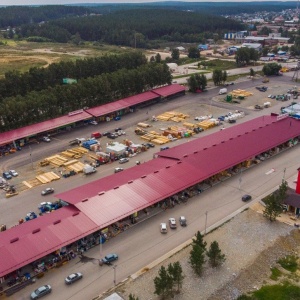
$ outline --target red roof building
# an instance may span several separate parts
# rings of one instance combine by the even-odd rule
[[[60,248],[91,233],[104,228],[109,225],[198,183],[220,172],[231,168],[262,153],[292,140],[300,137],[300,122],[289,117],[282,119],[275,116],[264,116],[232,127],[204,137],[199,138],[171,149],[159,152],[157,158],[125,170],[121,172],[95,181],[63,193],[56,195],[56,197],[72,204],[59,210],[0,233],[0,257],[5,258],[5,262],[0,264],[0,276],[7,274]]]

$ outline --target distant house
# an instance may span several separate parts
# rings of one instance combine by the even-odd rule
[[[254,49],[259,52],[262,50],[262,45],[259,43],[244,43],[243,42],[242,47],[246,47],[252,49]]]
[[[184,47],[180,46],[176,47],[176,49],[177,49],[181,52],[185,52],[186,49]]]
[[[178,72],[178,65],[175,63],[168,63],[167,65],[169,68],[171,72],[171,73]]]

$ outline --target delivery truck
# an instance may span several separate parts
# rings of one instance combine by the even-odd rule
[[[97,171],[95,167],[89,166],[91,165],[86,164],[83,168],[83,173],[86,175],[88,175],[96,172]]]

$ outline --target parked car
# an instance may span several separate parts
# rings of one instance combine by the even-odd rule
[[[263,110],[263,106],[259,105],[255,105],[255,109],[261,110],[262,108]]]
[[[45,142],[51,142],[51,139],[47,136],[45,136],[41,139]]]
[[[160,232],[163,233],[167,233],[167,224],[165,223],[161,223],[160,226]]]
[[[41,192],[41,194],[42,196],[54,193],[54,189],[52,188],[47,188]]]
[[[161,151],[169,149],[169,147],[167,146],[162,147],[160,149]]]
[[[65,282],[68,286],[69,285],[77,281],[78,280],[82,279],[83,276],[82,273],[81,273],[77,272],[79,273],[74,273],[69,275],[69,276],[65,278]]]
[[[31,299],[38,299],[46,295],[47,294],[51,293],[52,289],[50,285],[46,285],[42,286],[37,289],[33,292],[31,294]]]
[[[16,177],[18,176],[18,173],[14,170],[10,170],[9,173],[11,176]]]
[[[121,164],[129,162],[129,158],[121,158],[119,161],[120,165]]]
[[[116,128],[115,127],[115,132],[121,131],[123,129],[120,127]]]
[[[105,132],[101,135],[103,136],[107,136],[111,134],[110,132]]]
[[[93,120],[88,123],[91,125],[98,125],[98,123],[94,120]]]
[[[177,227],[175,218],[169,218],[169,225],[171,229],[176,229]]]
[[[185,226],[187,226],[186,218],[183,216],[182,215],[179,219],[179,221],[180,225],[184,227]]]
[[[246,202],[251,200],[252,198],[252,196],[248,194],[242,196],[242,201]]]
[[[123,171],[124,169],[120,167],[116,167],[114,170],[114,173],[117,173]]]
[[[2,176],[6,179],[8,180],[13,178],[12,177],[10,173],[8,172],[3,172],[3,175]]]
[[[236,120],[232,119],[231,119],[227,122],[232,123],[236,123]]]
[[[107,138],[114,139],[115,139],[119,136],[118,135],[117,133],[109,133],[111,134],[107,135]]]
[[[146,143],[146,145],[152,148],[156,147],[155,146],[155,144],[148,142],[150,143]]]
[[[117,254],[109,253],[111,254],[107,254],[101,261],[106,264],[112,264],[110,263],[116,260],[118,260],[118,256]]]

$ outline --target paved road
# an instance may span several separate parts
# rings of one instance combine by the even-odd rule
[[[297,147],[254,168],[249,170],[242,175],[241,191],[238,187],[238,178],[233,178],[207,191],[200,196],[192,199],[185,205],[181,205],[160,214],[151,219],[139,224],[103,245],[103,253],[117,252],[120,256],[116,273],[118,282],[188,239],[198,230],[203,230],[205,222],[205,211],[208,211],[208,226],[227,216],[238,209],[244,204],[239,200],[244,193],[251,193],[255,199],[278,185],[283,175],[283,169],[286,168],[286,178],[295,176],[297,166],[299,162],[297,155]],[[100,258],[99,248],[93,248],[86,255],[92,259],[81,262],[77,259],[72,261],[66,266],[57,270],[50,271],[46,276],[33,285],[14,295],[11,299],[27,299],[31,290],[40,285],[50,283],[54,289],[52,295],[46,297],[50,299],[90,299],[113,285],[113,268],[105,266],[100,268],[94,258]],[[40,159],[46,155],[58,152],[67,146],[67,141],[79,136],[84,136],[93,131],[97,130],[104,131],[119,126],[126,128],[140,121],[144,121],[149,116],[145,114],[150,108],[143,109],[132,115],[126,116],[119,122],[107,123],[92,127],[90,126],[70,133],[67,138],[63,135],[59,136],[49,144],[33,145],[31,150],[33,159]],[[41,200],[40,193],[42,186],[25,192],[20,195],[10,199],[0,199],[2,208],[0,214],[1,222],[11,226],[28,211],[35,208]],[[96,174],[86,177],[79,175],[69,179],[62,179],[52,184],[56,190],[61,192],[104,176],[111,175],[116,164],[101,166]],[[186,215],[190,225],[185,229],[179,228],[175,231],[169,231],[166,237],[159,233],[159,224],[172,216],[177,218],[181,215]],[[0,165],[15,168],[28,164],[30,169],[30,150],[27,148],[16,154],[3,158]],[[217,94],[217,89],[212,89],[205,93],[197,95],[187,95],[183,98],[186,104],[192,104],[199,101],[205,103],[215,105],[210,99]],[[164,104],[159,104],[151,107],[151,115],[156,114],[182,106],[182,99],[176,99]],[[70,287],[64,287],[63,278],[74,271],[83,271],[84,279]],[[280,103],[275,107],[255,112],[247,110],[248,115],[242,121],[264,114],[279,110]],[[147,160],[151,158],[155,148],[138,156],[140,161]],[[234,87],[244,89],[254,86],[252,81],[245,81]],[[284,81],[290,82],[290,78],[284,76],[280,78],[276,77],[272,80],[280,82]],[[273,168],[277,171],[269,175],[264,173]],[[232,106],[225,103],[221,106],[233,110]],[[208,134],[220,129],[216,128],[202,134]],[[125,166],[133,166],[135,158]],[[184,142],[186,140],[178,140],[173,145]]]

